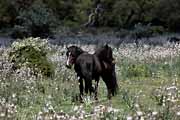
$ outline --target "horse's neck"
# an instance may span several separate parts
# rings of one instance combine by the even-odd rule
[[[101,61],[103,60],[102,53],[103,52],[95,52],[94,55],[98,57],[97,58]]]
[[[80,51],[78,51],[77,57],[82,54],[86,52],[82,50]]]

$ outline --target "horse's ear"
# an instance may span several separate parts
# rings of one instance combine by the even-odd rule
[[[65,45],[65,47],[68,51],[68,45]]]
[[[107,43],[105,44],[105,48],[108,48],[109,47]]]

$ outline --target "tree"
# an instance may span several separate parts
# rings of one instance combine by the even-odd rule
[[[178,0],[159,0],[156,11],[155,13],[157,18],[158,18],[162,21],[164,21],[167,25],[168,29],[171,31],[179,31],[180,29],[180,10],[179,12],[180,6],[180,1]]]
[[[15,8],[10,0],[0,0],[0,21],[1,25],[0,23],[0,28],[7,26],[13,26],[13,24],[15,20],[17,13],[16,9]]]

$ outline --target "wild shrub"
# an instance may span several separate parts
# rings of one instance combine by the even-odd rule
[[[150,31],[151,31],[153,36],[159,35],[164,33],[165,32],[166,32],[165,28],[162,26],[151,26]]]
[[[27,38],[21,41],[15,42],[11,45],[12,49],[9,55],[9,58],[10,62],[14,63],[13,69],[15,70],[19,69],[24,66],[25,66],[32,69],[33,73],[34,74],[36,75],[40,73],[41,74],[48,77],[53,75],[54,71],[52,63],[48,60],[47,55],[49,51],[48,50],[48,46],[47,41],[46,39],[34,38]]]
[[[130,64],[127,71],[128,72],[128,76],[131,77],[148,77],[152,74],[150,74],[150,70],[148,68],[145,64]]]
[[[13,29],[13,32],[11,33],[11,37],[16,38],[20,38],[21,39],[25,37],[29,36],[29,32],[28,32],[27,28],[19,25],[15,25]]]

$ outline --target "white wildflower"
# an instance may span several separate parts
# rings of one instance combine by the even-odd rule
[[[136,112],[138,116],[142,116],[143,114],[143,112],[139,111]]]
[[[128,116],[127,115],[126,120],[133,120],[133,117],[132,116]]]
[[[154,116],[155,116],[159,113],[157,111],[153,111],[152,114]]]

